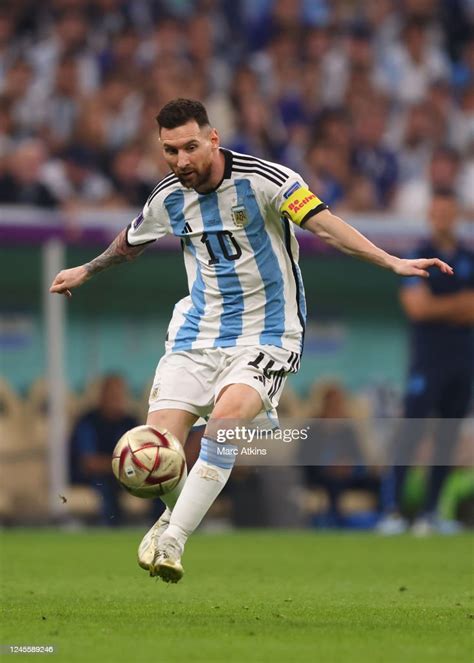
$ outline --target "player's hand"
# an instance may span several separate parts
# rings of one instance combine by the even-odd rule
[[[91,277],[84,266],[80,266],[60,271],[56,276],[50,288],[50,292],[53,293],[63,294],[69,298],[72,297],[71,289],[75,288],[81,285]]]
[[[403,276],[417,276],[428,279],[429,275],[428,269],[433,266],[438,268],[443,273],[447,275],[452,275],[454,272],[453,268],[448,264],[437,258],[431,258],[427,259],[423,258],[417,259],[402,259],[398,258],[394,263],[393,270],[396,274]]]

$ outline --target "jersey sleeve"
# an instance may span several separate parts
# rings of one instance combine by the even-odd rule
[[[289,176],[285,183],[274,193],[272,200],[272,207],[277,211],[280,216],[284,216],[297,225],[301,226],[312,216],[328,208],[328,206],[315,194],[310,190],[308,185],[303,178],[293,171],[288,170]]]
[[[136,246],[153,242],[172,232],[167,216],[163,207],[160,203],[160,196],[155,196],[150,202],[150,198],[144,206],[142,211],[130,224],[127,229],[127,241],[129,245]]]

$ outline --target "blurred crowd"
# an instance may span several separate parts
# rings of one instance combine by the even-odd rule
[[[160,153],[154,117],[161,106],[173,97],[186,96],[204,101],[226,147],[282,162],[303,174],[312,188],[333,210],[366,213],[388,210],[413,223],[423,220],[432,189],[455,189],[465,218],[474,219],[474,3],[470,0],[47,0],[4,0],[0,7],[0,204],[22,204],[62,210],[141,207],[154,184],[167,170]]]
[[[287,385],[280,401],[279,412],[282,423],[291,427],[313,423],[309,442],[286,446],[282,453],[272,441],[271,463],[267,467],[237,466],[221,496],[213,507],[207,522],[209,528],[219,523],[233,526],[334,527],[372,528],[377,525],[385,507],[383,480],[386,473],[387,436],[379,429],[373,399],[367,394],[354,395],[337,380],[329,378],[316,381],[304,399]],[[112,475],[111,455],[117,441],[124,432],[146,419],[149,385],[134,398],[123,375],[113,373],[99,377],[84,387],[82,393],[68,393],[66,402],[67,428],[65,447],[68,466],[64,495],[53,495],[58,507],[54,516],[72,523],[91,523],[113,526],[157,519],[163,507],[161,502],[134,498],[124,491]],[[48,404],[47,382],[43,379],[36,380],[22,396],[6,382],[0,379],[0,454],[2,461],[0,488],[0,524],[51,522]],[[472,471],[472,429],[466,428],[458,444],[454,445],[451,471],[439,499],[438,512],[447,520],[457,519],[470,527],[474,526],[474,481]],[[403,489],[402,510],[407,517],[415,517],[426,498],[427,474],[433,439],[428,435],[421,441]],[[189,470],[198,457],[204,421],[200,420],[186,441],[186,456]]]

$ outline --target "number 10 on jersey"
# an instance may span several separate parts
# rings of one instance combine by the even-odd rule
[[[209,259],[208,264],[213,265],[219,263],[222,259],[230,261],[234,261],[238,259],[242,256],[242,252],[241,248],[234,237],[231,231],[225,230],[214,233],[203,233],[201,240],[205,245],[209,254]]]

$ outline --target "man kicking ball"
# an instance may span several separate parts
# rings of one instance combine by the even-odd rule
[[[190,472],[173,491],[162,498],[167,510],[141,541],[138,554],[140,566],[169,582],[177,582],[183,575],[181,557],[186,542],[227,482],[235,461],[232,445],[218,442],[214,427],[226,420],[250,422],[262,413],[274,421],[276,408],[288,374],[298,371],[303,346],[306,306],[293,224],[300,226],[344,252],[406,276],[428,277],[428,267],[437,266],[443,273],[452,274],[451,266],[436,258],[405,260],[386,253],[330,211],[297,173],[281,165],[220,148],[218,131],[210,125],[205,107],[198,101],[178,98],[166,104],[157,115],[158,136],[171,172],[155,186],[139,215],[100,256],[86,264],[59,272],[49,290],[71,297],[71,290],[110,266],[136,258],[148,244],[170,233],[181,239],[190,294],[176,304],[168,330],[165,353],[158,364],[150,398],[147,423],[168,430],[183,442],[199,416],[210,417],[202,440],[199,458]]]

